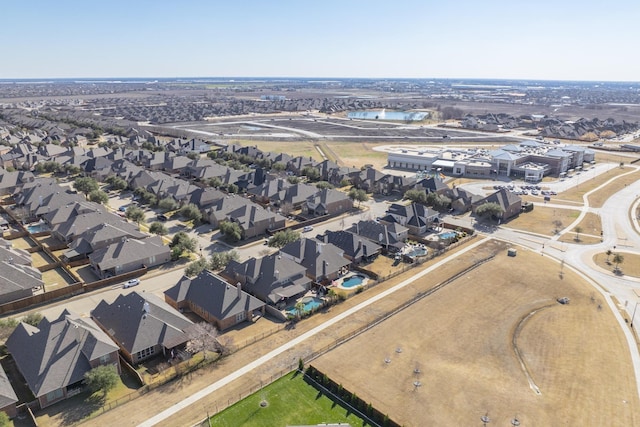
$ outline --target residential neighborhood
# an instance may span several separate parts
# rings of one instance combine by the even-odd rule
[[[140,401],[153,408],[152,394],[162,390],[156,411],[168,425],[177,425],[171,417],[190,407],[182,400],[195,395],[209,411],[216,414],[296,370],[348,403],[370,425],[423,425],[429,422],[403,409],[425,400],[418,394],[427,388],[426,336],[448,334],[467,315],[481,323],[483,317],[462,302],[467,294],[498,301],[503,294],[480,290],[487,284],[475,274],[487,264],[517,270],[533,259],[558,263],[558,269],[544,264],[545,282],[563,296],[534,295],[533,302],[523,299],[538,288],[508,295],[519,302],[499,312],[526,319],[539,311],[538,300],[570,309],[591,303],[598,314],[611,308],[599,293],[586,298],[567,283],[582,283],[568,272],[570,263],[582,266],[588,244],[593,246],[594,277],[610,272],[616,284],[632,275],[632,228],[614,228],[607,198],[589,200],[590,193],[631,194],[637,157],[608,138],[609,131],[628,138],[638,127],[627,121],[588,119],[569,122],[536,115],[474,114],[443,120],[446,110],[413,106],[409,88],[386,82],[381,92],[399,97],[397,104],[354,97],[349,105],[340,98],[317,97],[314,89],[295,100],[283,95],[267,95],[247,84],[246,103],[239,108],[230,89],[220,89],[230,98],[213,108],[203,96],[187,114],[184,100],[170,98],[165,105],[114,102],[96,99],[75,105],[66,98],[36,106],[24,100],[0,105],[0,327],[6,349],[0,371],[0,407],[15,425],[26,425],[107,424]],[[632,325],[634,303],[629,288],[613,285],[624,325]],[[370,398],[364,385],[385,380],[401,404]],[[355,343],[362,349],[360,368],[334,356]],[[379,329],[412,312],[411,328],[376,335]],[[446,306],[455,322],[441,322],[429,316]],[[210,421],[207,413],[186,415],[189,425]],[[132,82],[131,93],[146,99],[145,87]],[[157,423],[135,413],[130,422],[142,425]],[[93,382],[98,375],[112,376],[115,389],[103,378],[102,389]],[[512,366],[513,347],[496,366]],[[375,377],[363,382],[351,376],[367,370]],[[360,93],[365,84],[348,83],[343,89]],[[233,387],[231,378],[243,378],[242,390]],[[254,105],[252,114],[230,114],[247,108]],[[451,283],[465,284],[450,296]],[[507,321],[495,330],[517,328]],[[597,140],[584,140],[585,133],[596,133]],[[519,276],[512,287],[528,285]],[[616,256],[624,246],[628,261]],[[225,116],[202,118],[216,110]],[[523,343],[507,334],[504,342]],[[424,340],[403,338],[421,333]],[[610,149],[594,144],[604,139]],[[184,93],[199,91],[187,85]],[[173,403],[163,400],[174,392]]]

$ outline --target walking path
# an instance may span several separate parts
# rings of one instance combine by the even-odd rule
[[[482,239],[447,257],[387,290],[372,297],[334,317],[283,345],[273,350],[238,370],[215,382],[199,392],[177,403],[144,422],[138,425],[141,427],[150,427],[155,425],[174,414],[240,377],[259,367],[268,361],[311,338],[320,332],[342,321],[346,318],[412,283],[452,260],[484,243],[487,239]]]

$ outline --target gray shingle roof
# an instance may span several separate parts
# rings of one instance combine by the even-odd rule
[[[319,278],[338,271],[343,267],[350,265],[351,262],[342,256],[343,251],[332,244],[318,241],[318,240],[304,238],[286,245],[280,250],[284,254],[292,256],[296,261],[306,268],[307,274],[314,278]]]
[[[183,301],[188,301],[202,308],[215,317],[220,320],[235,316],[237,314],[246,311],[253,311],[263,306],[263,302],[241,290],[239,294],[236,286],[230,284],[210,271],[206,270],[194,278],[190,278],[183,276],[177,284],[164,292],[166,296],[179,303]]]
[[[91,369],[90,362],[118,350],[117,346],[112,341],[91,319],[79,317],[65,310],[57,319],[50,321],[45,317],[36,328],[21,322],[6,342],[7,346],[29,387],[36,397],[78,382],[82,380],[85,373]]]
[[[12,386],[3,368],[0,365],[0,409],[5,408],[10,405],[18,402],[18,399]]]
[[[30,289],[43,285],[42,276],[41,272],[37,269],[30,266],[17,264],[5,261],[0,263],[0,295],[11,293],[19,290]]]
[[[132,354],[159,344],[167,348],[171,348],[188,341],[188,337],[185,332],[193,323],[188,319],[165,302],[153,294],[133,292],[126,295],[121,294],[110,304],[102,300],[90,314],[123,348]]]
[[[124,259],[127,263],[137,260],[145,260],[153,256],[159,256],[168,253],[170,250],[168,246],[163,245],[161,236],[154,236],[139,240],[133,239],[127,239],[123,240],[104,248],[101,248],[93,252],[89,257],[93,264],[99,264],[101,270],[105,270],[116,266],[122,264]]]
[[[242,263],[231,261],[225,270],[225,276],[232,277],[237,274],[247,277],[249,280],[246,285],[247,290],[264,301],[269,300],[273,302],[277,301],[282,297],[288,297],[304,291],[311,281],[305,275],[306,268],[302,266],[294,261],[281,256],[277,254],[274,254],[260,258],[252,258]]]
[[[324,241],[332,244],[343,250],[346,255],[355,258],[359,258],[363,256],[370,256],[377,253],[381,250],[381,246],[365,238],[363,238],[351,232],[341,230],[339,231],[327,231],[324,238]]]

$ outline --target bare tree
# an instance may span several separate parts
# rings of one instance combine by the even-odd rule
[[[563,224],[561,220],[557,219],[553,221],[553,224],[555,228],[554,230],[555,234],[558,234],[560,229],[562,228]]]
[[[205,360],[207,359],[207,352],[212,351],[217,353],[221,352],[221,347],[218,341],[218,335],[219,333],[216,327],[209,323],[205,322],[201,322],[196,324],[195,324],[186,331],[189,338],[186,346],[186,350],[192,353],[202,352]]]
[[[579,234],[583,231],[582,228],[583,227],[577,226],[574,228],[575,234],[576,232],[575,241],[579,242],[580,240]]]
[[[289,216],[293,211],[293,206],[291,203],[285,202],[281,204],[280,209],[280,213],[285,216]]]
[[[619,264],[623,263],[624,259],[624,256],[618,253],[615,253],[613,257],[613,261],[615,265],[614,272],[619,273],[620,271]]]

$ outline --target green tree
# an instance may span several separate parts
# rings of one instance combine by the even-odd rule
[[[139,187],[134,190],[134,194],[140,198],[143,203],[148,205],[153,206],[157,205],[158,201],[157,197],[152,193],[141,187]]]
[[[296,316],[299,320],[302,316],[305,308],[305,304],[301,301],[297,301],[294,307],[296,312]]]
[[[107,193],[101,190],[95,190],[90,193],[89,194],[89,200],[93,202],[99,203],[104,205],[108,203],[109,199],[109,197]]]
[[[43,316],[41,313],[37,312],[32,312],[34,313],[30,313],[22,319],[22,322],[26,323],[32,326],[37,326],[40,322],[42,320]]]
[[[12,425],[11,421],[9,417],[4,411],[0,411],[0,427],[8,427]]]
[[[285,170],[286,169],[286,165],[282,163],[278,162],[272,164],[271,169],[277,172],[281,172]]]
[[[105,179],[105,182],[109,184],[113,190],[122,190],[126,189],[128,185],[126,181],[122,178],[116,175],[111,175]]]
[[[79,166],[70,164],[67,164],[63,166],[64,172],[65,172],[69,175],[74,175],[79,174],[82,170]]]
[[[243,236],[241,227],[236,223],[232,221],[222,221],[219,226],[220,231],[225,238],[227,240],[231,242],[237,242],[241,240]]]
[[[84,377],[87,384],[93,392],[102,391],[104,396],[117,385],[119,378],[118,374],[114,366],[110,365],[100,365],[85,373]]]
[[[90,177],[79,177],[74,180],[73,185],[74,189],[83,193],[87,195],[93,191],[100,189],[96,180]]]
[[[19,321],[13,318],[7,318],[3,319],[0,319],[0,341],[4,342],[11,334],[19,323]]]
[[[321,175],[319,170],[310,166],[309,166],[302,168],[301,175],[306,176],[309,181],[316,181],[320,179]]]
[[[315,186],[319,189],[333,189],[334,187],[333,185],[326,181],[320,181],[315,184]]]
[[[351,200],[359,202],[357,207],[359,208],[361,202],[365,202],[369,200],[369,196],[367,194],[365,190],[352,188],[349,192],[348,196]]]
[[[164,211],[166,211],[165,212],[174,210],[178,208],[178,204],[174,199],[170,197],[168,197],[161,199],[158,203],[158,207]]]
[[[296,176],[288,176],[287,179],[288,182],[293,185],[300,183],[300,178]]]
[[[178,211],[180,215],[186,218],[195,222],[199,222],[201,220],[202,216],[200,209],[195,204],[190,203],[186,204]]]
[[[487,202],[479,206],[476,210],[476,215],[483,217],[498,217],[503,214],[503,209],[499,204],[491,202]]]
[[[351,180],[347,178],[343,178],[340,182],[339,186],[341,187],[345,187],[351,185]]]
[[[232,183],[227,186],[227,192],[231,194],[234,194],[239,192],[239,188],[236,184]]]
[[[433,204],[433,208],[440,211],[445,210],[449,208],[451,204],[451,199],[446,196],[442,195],[435,195],[438,196],[434,199]]]
[[[610,262],[609,259],[612,254],[613,253],[611,249],[609,249],[606,251],[607,259],[606,257],[606,262],[608,263]]]
[[[189,277],[195,277],[207,268],[208,264],[205,258],[200,258],[195,261],[189,264],[185,269],[185,275]]]
[[[426,204],[427,200],[427,195],[426,190],[414,189],[410,189],[405,192],[404,197],[405,198],[418,203]]]
[[[184,251],[193,252],[196,250],[198,244],[197,239],[190,237],[187,233],[183,232],[177,232],[174,236],[169,246],[173,249],[179,249],[181,255]]]
[[[301,234],[298,232],[291,229],[286,229],[281,231],[276,232],[269,240],[268,245],[271,247],[283,248],[287,244],[301,239]]]
[[[149,227],[149,232],[153,234],[160,235],[164,235],[168,234],[168,230],[166,226],[160,222],[155,222],[151,223]]]
[[[214,188],[218,188],[222,186],[223,183],[219,177],[212,177],[207,180],[207,185]]]
[[[239,260],[239,254],[234,250],[223,252],[216,252],[211,255],[209,262],[209,269],[214,270],[220,270],[224,268],[233,260]]]
[[[125,215],[126,218],[139,224],[145,220],[145,215],[143,210],[137,206],[133,205],[132,205],[126,208]]]

